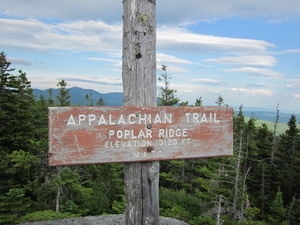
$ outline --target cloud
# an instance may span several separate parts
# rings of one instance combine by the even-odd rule
[[[15,0],[10,0],[1,4],[2,14],[13,17],[31,18],[33,17],[38,18],[42,18],[64,20],[93,20],[112,21],[116,22],[122,20],[122,3],[121,1],[117,3],[115,1],[99,0],[87,0],[83,1],[79,0],[68,0],[52,1],[30,0],[23,1]]]
[[[292,94],[293,97],[300,100],[300,94]]]
[[[167,70],[167,74],[168,72],[172,72],[175,73],[173,72],[184,73],[189,71],[183,67],[181,67],[170,65],[172,66],[168,66]],[[182,77],[179,75],[171,74],[172,77]],[[159,68],[161,68],[160,65]]]
[[[96,61],[105,61],[113,63],[111,64],[111,68],[112,66],[111,70],[121,72],[122,68],[122,60],[116,59],[100,58],[94,57],[90,57],[85,59]],[[110,54],[108,55],[115,56],[114,54]]]
[[[205,0],[188,0],[182,1],[165,0],[161,1],[157,1],[157,11],[158,23],[168,24],[189,23],[199,21],[214,19],[221,19],[233,17],[242,17],[246,18],[259,16],[274,21],[281,21],[288,18],[299,17],[300,6],[300,2],[295,0],[275,1],[247,0],[229,0],[225,2],[221,2],[218,0],[203,1]],[[92,0],[68,0],[52,1],[30,0],[23,1],[17,0],[9,0],[1,3],[2,14],[7,16],[27,18],[43,18],[65,20],[99,20],[109,22],[116,22],[122,20],[122,1]]]
[[[19,20],[17,19],[0,19],[0,26],[2,30],[2,34],[0,37],[0,41],[1,45],[10,48],[10,47],[17,48],[25,48],[43,50],[62,50],[85,51],[121,51],[121,35],[122,25],[108,25],[102,22],[90,21],[78,21],[66,23],[48,24],[42,22],[34,19]]]
[[[194,82],[197,82],[209,85],[216,86],[221,86],[228,85],[228,83],[212,79],[202,78],[204,79],[193,79]]]
[[[287,81],[291,82],[285,86],[290,89],[300,88],[300,79],[290,79]]]
[[[262,78],[266,78],[277,79],[283,76],[283,74],[278,72],[273,71],[265,69],[256,68],[250,67],[244,67],[242,68],[226,69],[223,71],[238,73],[247,74],[253,77]]]
[[[110,62],[119,63],[122,61],[120,60],[113,59],[103,58],[90,57],[85,59],[96,61],[106,61]]]
[[[167,51],[171,52],[175,50],[180,51],[187,53],[201,54],[210,53],[227,53],[229,52],[234,53],[238,53],[238,52],[246,54],[257,52],[261,53],[265,51],[267,47],[273,47],[274,45],[265,41],[248,39],[234,38],[223,37],[208,35],[197,34],[189,32],[185,29],[176,27],[172,28],[168,27],[164,27],[162,28],[158,28],[157,35],[158,40],[157,47],[161,51]],[[174,45],[176,47],[174,50]]]
[[[261,89],[257,89],[251,90],[253,89],[237,88],[232,88],[227,90],[229,90],[230,91],[235,93],[233,94],[243,95],[254,96],[256,95],[271,96],[273,95],[273,92],[269,90]]]
[[[32,63],[28,60],[15,57],[7,57],[7,61],[12,63],[14,65],[32,65]]]
[[[289,50],[285,50],[280,52],[272,53],[275,54],[279,55],[286,54],[300,54],[300,49],[291,49]]]
[[[179,1],[166,0],[162,1],[158,1],[157,6],[159,21],[166,23],[179,23],[184,21],[184,23],[207,20],[223,19],[235,17],[241,17],[245,18],[254,17],[259,17],[271,19],[278,21],[295,17],[299,18],[300,2],[295,0],[279,1],[244,0],[243,1],[235,0],[230,0],[221,2],[218,0],[212,0],[208,1],[200,0],[196,1],[192,0]]]
[[[246,85],[248,86],[246,87],[256,88],[260,88],[269,87],[269,88],[274,86],[269,84],[263,83],[251,83]]]
[[[110,80],[110,82],[98,81],[94,79],[91,80],[91,79],[74,78],[73,78],[68,78],[68,81],[72,82],[72,81],[84,83],[100,84],[105,85],[115,85],[119,86],[123,84],[119,81],[115,82],[117,81],[115,80],[116,81]]]
[[[249,66],[267,67],[271,67],[275,65],[277,62],[277,61],[273,56],[269,56],[263,55],[264,56],[258,55],[256,56],[249,56],[229,57],[225,57],[221,58],[209,59],[203,60],[206,62],[210,62],[222,64],[227,65]]]
[[[174,56],[161,53],[157,53],[156,55],[157,59],[158,64],[159,63],[168,65],[169,63],[182,64],[193,64],[192,62],[184,59],[179,58]]]
[[[0,38],[1,47],[5,49],[31,49],[35,51],[58,50],[115,52],[119,54],[122,48],[122,24],[109,24],[99,21],[77,21],[62,23],[47,23],[34,19],[28,19],[24,20],[16,19],[1,19],[0,21],[0,27],[2,27],[2,34]],[[248,53],[258,52],[260,53],[265,52],[267,47],[271,47],[274,45],[265,41],[246,39],[221,37],[208,35],[195,34],[181,28],[168,28],[164,27],[157,30],[157,48],[159,51],[172,52],[180,52],[183,54],[188,54],[193,53],[198,55],[208,53],[226,53],[231,52],[247,54]],[[191,61],[165,54],[158,53],[158,62],[163,61],[167,63],[194,64]],[[275,63],[275,59],[271,57],[264,57],[262,64],[265,65]],[[227,62],[235,60],[235,63],[239,63],[237,59],[229,58]],[[226,58],[222,58],[218,61],[225,63]],[[253,58],[253,64],[259,64]],[[217,59],[209,59],[217,63]]]

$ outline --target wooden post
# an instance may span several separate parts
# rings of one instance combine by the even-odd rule
[[[122,72],[124,97],[123,106],[156,106],[156,0],[123,0],[123,65]],[[159,161],[147,162],[125,163],[124,165],[126,196],[127,205],[125,213],[126,219],[126,224],[131,225],[159,224],[159,196],[158,192],[159,176]]]
[[[123,0],[124,13],[123,36],[123,64],[122,73],[124,93],[123,107],[49,107],[49,165],[53,166],[66,165],[76,165],[96,163],[125,162],[124,168],[127,206],[125,212],[127,225],[159,225],[159,162],[150,160],[178,159],[232,155],[233,138],[232,117],[232,108],[228,107],[156,107],[156,0]],[[166,142],[172,139],[166,139],[163,133],[159,134],[160,129],[164,132],[170,131],[168,137],[176,135],[175,142],[165,151]],[[135,131],[142,132],[136,140],[146,143],[137,147],[132,145],[131,138],[137,138]],[[165,115],[165,122],[151,119],[151,115],[157,115],[159,120],[161,116]],[[148,114],[150,116],[146,123],[138,120]],[[144,134],[147,129],[153,129],[149,132],[150,136]],[[128,145],[119,143],[128,143]]]

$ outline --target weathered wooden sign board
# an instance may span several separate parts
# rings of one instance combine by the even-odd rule
[[[207,157],[220,156],[228,156],[232,155],[233,130],[232,125],[233,112],[231,107],[188,107],[181,106],[177,107],[49,107],[49,162],[50,166],[86,164],[163,160]]]

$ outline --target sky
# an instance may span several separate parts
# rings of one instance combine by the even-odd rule
[[[202,97],[204,106],[214,105],[217,98],[221,95],[229,106],[258,107],[275,111],[278,106],[281,112],[300,114],[300,0],[187,0],[183,1],[157,0],[157,78],[162,75],[161,64],[167,65],[167,72],[170,77],[171,88],[177,90],[176,95],[183,102],[188,101],[192,106],[198,97]],[[123,8],[121,0],[62,0],[58,1],[40,0],[0,0],[0,50],[5,52],[8,60],[12,63],[11,68],[24,71],[33,88],[41,89],[56,88],[56,84],[62,79],[66,80],[68,87],[78,87],[96,90],[101,93],[122,92],[122,18]],[[157,94],[163,84],[157,81]]]

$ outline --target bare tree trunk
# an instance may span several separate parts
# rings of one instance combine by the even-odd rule
[[[62,190],[61,184],[58,184],[57,188],[56,197],[55,211],[58,212],[59,212],[60,205],[60,201]],[[57,168],[57,175],[60,179],[61,175],[62,167],[60,166],[55,167]]]
[[[248,201],[248,194],[246,199],[245,197],[246,189],[246,182],[248,174],[251,169],[251,167],[249,167],[246,173],[244,173],[243,185],[243,189],[241,206],[241,218],[240,218],[241,220],[244,219],[244,213],[246,207],[246,210],[249,206],[248,203],[249,199]]]
[[[123,106],[156,106],[156,14],[156,0],[123,0],[123,65],[122,72],[124,97]],[[159,169],[159,162],[156,161],[152,162],[146,162],[124,163],[126,195],[127,204],[125,213],[126,215],[126,224],[138,225],[139,224],[159,224],[159,203],[158,199]]]
[[[272,145],[271,156],[271,165],[273,165],[274,160],[274,156],[276,149],[277,145],[276,147],[276,142],[277,138],[276,135],[277,131],[277,127],[279,120],[279,105],[278,103],[276,110],[277,114],[276,112],[276,119],[274,124],[273,137]]]
[[[182,178],[183,182],[185,178],[185,165],[186,161],[184,158],[182,161]]]
[[[218,206],[217,212],[217,216],[216,225],[220,225],[222,224],[221,221],[222,205],[222,195],[219,195]]]
[[[239,150],[237,160],[236,169],[235,173],[236,173],[234,189],[234,203],[233,201],[234,217],[236,218],[238,217],[237,212],[238,203],[239,197],[239,181],[240,165],[241,157],[242,147],[242,143],[243,131],[241,131],[240,138]]]
[[[288,222],[290,222],[291,218],[291,213],[295,204],[296,196],[296,195],[295,193],[292,199],[292,203],[291,201],[288,212],[287,217]]]
[[[262,174],[261,189],[261,210],[262,214],[264,214],[265,206],[265,162],[263,159],[262,164],[263,162],[262,169]]]

